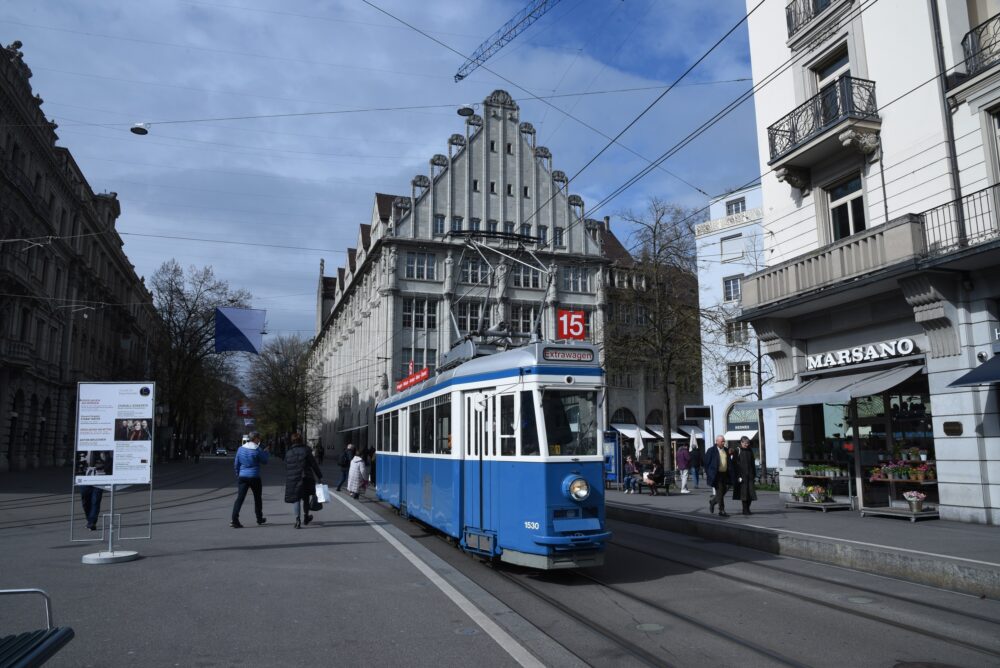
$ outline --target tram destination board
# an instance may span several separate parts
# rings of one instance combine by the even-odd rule
[[[543,349],[543,359],[547,361],[570,362],[591,362],[595,359],[593,350],[582,348],[563,348],[547,347]]]

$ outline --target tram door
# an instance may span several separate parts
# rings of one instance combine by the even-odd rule
[[[398,420],[396,437],[398,442],[399,461],[398,471],[399,507],[401,511],[405,511],[407,503],[407,469],[410,459],[407,455],[409,450],[409,445],[407,437],[408,433],[409,417],[409,409],[403,408],[398,411]],[[392,422],[396,425],[396,419]]]
[[[496,461],[490,457],[495,454],[494,423],[494,404],[491,391],[464,393],[464,413],[466,473],[467,478],[465,508],[466,523],[468,527],[485,531],[494,530],[492,518],[494,489],[492,484],[493,476],[492,465]]]

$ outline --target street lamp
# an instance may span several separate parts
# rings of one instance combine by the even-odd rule
[[[139,122],[141,123],[136,123],[130,128],[130,132],[137,135],[142,136],[147,135],[149,131],[150,127],[150,123]]]
[[[474,106],[467,104],[462,104],[457,110],[458,115],[464,117],[469,117],[475,114]]]

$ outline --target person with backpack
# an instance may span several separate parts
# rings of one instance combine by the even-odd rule
[[[353,460],[355,447],[353,444],[348,444],[342,454],[338,463],[341,469],[342,474],[341,478],[336,487],[336,491],[340,491],[345,482],[347,481],[351,462]]]

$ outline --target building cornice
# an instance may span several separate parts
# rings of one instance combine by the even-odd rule
[[[758,207],[721,218],[716,219],[697,225],[695,229],[695,236],[699,237],[731,228],[761,221],[763,217],[763,207]]]

